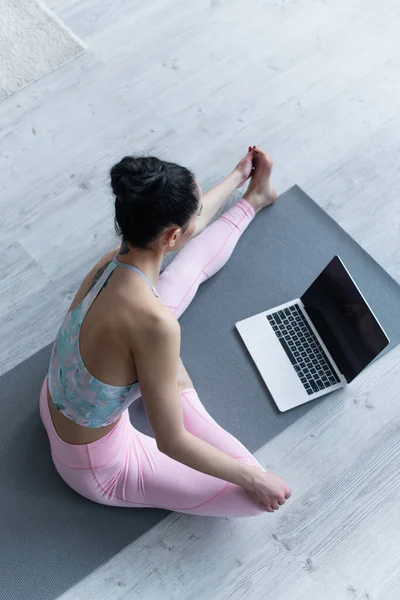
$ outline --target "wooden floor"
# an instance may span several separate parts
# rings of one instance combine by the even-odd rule
[[[193,167],[205,189],[227,173],[251,143],[268,148],[275,160],[275,180],[279,193],[297,182],[400,282],[400,110],[400,9],[398,0],[208,0],[152,0],[47,0],[47,4],[88,46],[88,53],[0,103],[0,234],[0,368],[3,373],[51,341],[82,278],[98,257],[115,244],[106,170],[126,153],[153,153]],[[169,600],[277,600],[330,599],[396,600],[400,599],[400,536],[399,421],[400,348],[396,349],[368,370],[335,405],[326,400],[259,451],[258,458],[286,479],[294,491],[292,500],[279,513],[251,520],[219,520],[173,514],[64,596],[64,600],[114,600],[118,599]]]

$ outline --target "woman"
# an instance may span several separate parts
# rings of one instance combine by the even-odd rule
[[[180,328],[177,320],[194,297],[199,285],[223,266],[231,255],[238,240],[258,211],[274,202],[277,194],[270,181],[273,160],[259,148],[253,146],[229,176],[204,196],[192,173],[186,168],[154,158],[124,158],[111,169],[111,184],[115,199],[115,226],[122,239],[121,246],[105,255],[85,278],[61,326],[53,347],[48,374],[43,383],[40,400],[41,417],[49,438],[53,461],[59,474],[70,487],[90,500],[107,505],[130,507],[156,507],[199,515],[224,516],[249,516],[276,510],[290,497],[291,491],[281,478],[265,471],[242,444],[217,424],[204,408],[180,359]],[[130,422],[127,406],[141,394],[155,439],[140,433]],[[245,196],[206,229],[208,224],[230,193],[252,176]],[[163,257],[167,253],[184,247],[167,268],[159,275]]]

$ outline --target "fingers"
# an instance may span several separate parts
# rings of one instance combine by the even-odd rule
[[[264,506],[265,506],[266,512],[272,513],[279,509],[280,508],[280,504],[277,500],[273,500],[273,501],[266,502]]]
[[[260,488],[255,491],[254,494],[249,492],[251,497],[256,496],[257,500],[260,500],[264,506],[265,511],[271,513],[276,511],[285,504],[287,500],[291,497],[292,491],[282,479],[273,473],[264,473],[264,482],[261,477],[260,484]]]
[[[266,511],[269,512],[273,512],[277,510],[279,510],[279,508],[285,504],[286,500],[290,498],[292,492],[290,488],[286,488],[285,493],[277,496],[274,500],[271,501],[266,504]]]
[[[273,504],[275,506],[277,511],[281,505],[282,507],[285,503],[286,501],[286,499],[283,495],[279,495],[281,496],[278,496]]]

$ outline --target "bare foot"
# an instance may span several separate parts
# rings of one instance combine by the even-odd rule
[[[253,152],[253,162],[254,170],[251,176],[249,187],[243,197],[245,199],[252,205],[257,214],[262,209],[272,204],[276,200],[277,194],[275,189],[270,179],[273,165],[273,161],[270,155],[255,145]]]

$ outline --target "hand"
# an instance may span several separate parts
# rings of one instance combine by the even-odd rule
[[[253,168],[253,151],[254,147],[249,147],[248,152],[245,157],[241,159],[235,168],[233,172],[237,179],[237,183],[236,187],[238,188],[242,186],[251,175]]]
[[[281,477],[273,473],[260,471],[257,469],[252,476],[252,482],[248,488],[246,485],[246,491],[254,501],[264,506],[267,512],[273,512],[279,509],[291,496],[291,490],[285,483]]]

